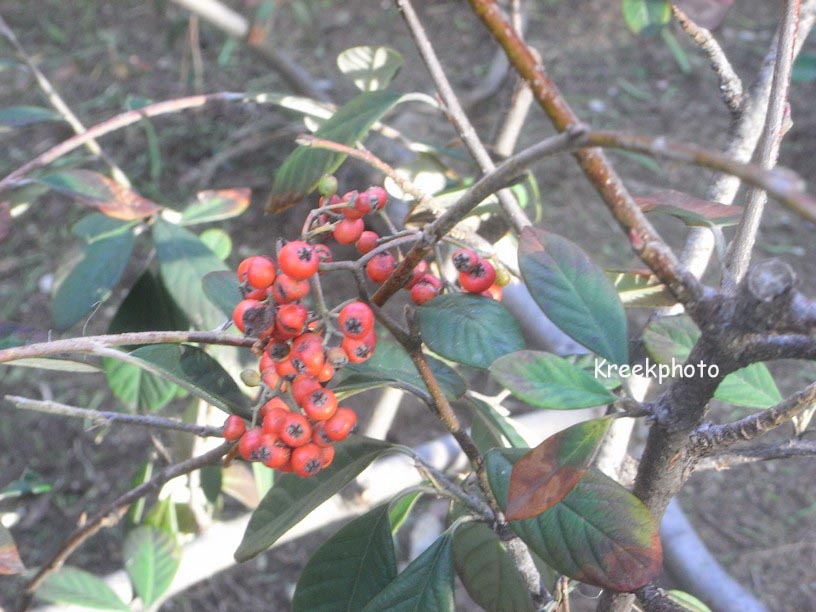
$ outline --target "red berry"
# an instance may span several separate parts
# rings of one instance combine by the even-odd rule
[[[290,359],[288,358],[275,364],[275,371],[279,377],[289,381],[292,381],[298,374],[297,370],[294,367]]]
[[[360,218],[351,219],[345,218],[336,224],[333,230],[333,235],[336,241],[341,244],[350,244],[357,241],[363,233],[365,228],[365,222]]]
[[[335,368],[339,368],[348,363],[348,357],[345,351],[342,347],[330,347],[327,351],[327,360],[330,365]]]
[[[280,379],[280,376],[276,370],[274,362],[272,367],[264,370],[262,373],[262,382],[268,389],[273,390],[276,388]]]
[[[233,321],[236,326],[241,332],[245,332],[246,328],[245,321],[245,317],[251,316],[252,311],[259,310],[264,307],[258,300],[246,299],[238,303],[233,310]]]
[[[300,373],[316,378],[320,375],[325,363],[325,354],[322,343],[305,343],[293,349],[291,356],[292,365]]]
[[[333,377],[335,373],[334,367],[329,363],[325,363],[320,373],[317,378],[318,381],[322,383],[326,383],[330,381]]]
[[[363,362],[369,359],[372,355],[375,349],[376,343],[376,334],[373,328],[366,337],[359,339],[344,337],[341,347],[345,352],[350,362],[355,363]]]
[[[438,291],[434,286],[426,282],[419,282],[412,287],[410,291],[410,295],[413,302],[417,305],[422,305],[434,298],[437,295]]]
[[[337,400],[334,392],[328,389],[319,388],[310,393],[302,404],[302,408],[307,416],[314,421],[324,421],[332,417],[337,409]]]
[[[260,301],[264,301],[268,296],[268,288],[262,289],[246,289],[242,287],[242,291],[244,299],[254,299]]]
[[[305,325],[308,318],[308,310],[301,304],[284,304],[278,309],[276,321],[276,330],[283,336],[293,337],[301,333]]]
[[[299,280],[282,273],[278,275],[272,287],[272,298],[279,304],[283,304],[293,302],[306,296],[309,293],[310,287],[308,280]]]
[[[459,282],[464,290],[471,293],[480,293],[486,290],[494,283],[496,275],[494,267],[486,260],[480,259],[470,272],[459,272]]]
[[[321,457],[322,469],[329,467],[333,461],[335,454],[335,449],[330,446],[326,447],[321,447]]]
[[[495,283],[486,290],[481,294],[487,297],[491,298],[497,301],[501,301],[503,296],[503,291],[502,287]]]
[[[282,442],[291,447],[298,447],[307,443],[311,438],[312,432],[311,427],[307,419],[302,415],[298,413],[291,413],[283,419],[281,425],[280,438]]]
[[[381,210],[386,206],[388,197],[387,191],[382,186],[370,186],[366,193],[373,209]]]
[[[274,368],[274,363],[287,359],[290,353],[291,349],[288,343],[284,342],[275,342],[270,344],[262,357],[266,356],[268,357],[268,361]]]
[[[239,449],[239,453],[246,461],[253,461],[257,460],[256,453],[261,444],[261,440],[263,433],[261,429],[256,427],[246,431],[240,439],[238,447]]]
[[[419,282],[423,282],[429,284],[433,287],[438,291],[442,288],[442,282],[436,275],[426,273],[420,277]]]
[[[355,220],[361,218],[371,210],[370,204],[367,199],[354,190],[344,195],[342,199],[343,202],[348,203],[349,206],[340,210],[346,219]]]
[[[336,441],[340,441],[346,438],[356,424],[357,420],[356,412],[346,407],[339,407],[333,417],[332,417],[324,423],[324,427],[326,435],[329,439]]]
[[[421,260],[415,267],[410,278],[404,287],[411,289],[420,279],[424,275],[428,272],[429,268],[427,261]]]
[[[263,432],[278,435],[280,434],[281,426],[284,418],[291,412],[288,405],[279,397],[275,397],[264,405],[259,412],[259,416],[261,419]]]
[[[314,247],[314,251],[319,259],[320,263],[329,263],[333,261],[333,255],[329,247],[324,244],[315,244]]]
[[[246,430],[246,423],[240,416],[233,414],[234,415],[229,415],[225,421],[223,432],[224,439],[229,442],[234,442],[240,439]]]
[[[319,422],[314,425],[312,435],[312,442],[321,447],[327,447],[333,445],[334,441],[330,438],[328,436],[325,431],[325,423]]]
[[[303,375],[299,375],[292,382],[292,393],[294,398],[298,405],[302,405],[308,396],[314,391],[323,388],[318,381],[310,376]]]
[[[291,456],[291,449],[287,446],[281,445],[276,443],[268,447],[267,452],[267,458],[263,462],[265,466],[275,469],[280,468],[289,463]]]
[[[293,450],[291,457],[291,465],[295,474],[304,478],[312,476],[320,472],[323,467],[321,448],[316,445],[309,443]]]
[[[361,338],[367,335],[374,325],[374,316],[373,312],[369,306],[362,302],[357,301],[346,305],[340,310],[338,322],[340,329],[344,336],[352,338]]]
[[[355,244],[355,246],[360,253],[364,254],[369,252],[375,248],[379,239],[379,235],[375,232],[371,231],[363,231]]]
[[[477,253],[470,249],[459,249],[452,254],[452,261],[457,271],[462,272],[469,272],[478,264],[480,259]]]
[[[238,267],[238,277],[241,282],[245,282],[253,288],[263,290],[272,285],[276,276],[275,263],[270,258],[259,256],[245,258]]]
[[[320,260],[312,245],[300,240],[296,240],[287,243],[283,246],[278,254],[278,264],[283,273],[297,280],[307,279],[317,272]]]
[[[396,260],[389,252],[385,251],[374,256],[366,265],[366,273],[371,280],[376,283],[381,283],[385,281],[396,268]]]

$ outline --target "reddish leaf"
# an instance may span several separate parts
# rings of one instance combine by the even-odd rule
[[[611,423],[611,417],[602,417],[574,425],[552,436],[520,458],[515,464],[511,473],[506,510],[506,518],[511,521],[528,519],[539,515],[561,501],[585,476]]]
[[[10,532],[4,526],[0,525],[0,575],[10,575],[22,573],[26,569],[20,557],[16,546]]]
[[[734,0],[674,0],[675,4],[688,15],[689,18],[699,25],[710,30],[718,28],[722,23],[725,17],[732,5]]]
[[[680,218],[689,225],[730,225],[737,222],[742,213],[742,208],[738,206],[729,206],[697,198],[688,194],[672,190],[664,190],[649,195],[634,198],[644,212],[656,211],[665,213]]]
[[[12,219],[10,210],[10,206],[8,202],[0,202],[0,242],[2,242],[9,234],[11,230]]]
[[[81,203],[98,210],[105,215],[119,220],[130,221],[147,217],[161,211],[162,207],[103,175],[89,170],[77,169],[50,174],[42,178],[41,181],[56,190],[69,195]]]
[[[229,189],[203,191],[196,194],[197,201],[186,208],[182,214],[181,225],[191,225],[201,223],[207,223],[235,217],[241,214],[250,206],[251,190],[247,188],[231,188]]]
[[[307,194],[302,192],[290,191],[283,193],[272,193],[269,197],[265,205],[265,212],[272,214],[278,214],[298,204]]]

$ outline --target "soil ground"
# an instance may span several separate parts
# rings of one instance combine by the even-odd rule
[[[163,1],[36,0],[29,2],[0,0],[0,13],[73,109],[88,126],[121,111],[130,95],[159,101],[201,91],[285,91],[285,86],[267,64],[239,45],[230,49],[221,33],[200,23],[201,74],[192,68],[187,39],[189,20],[183,12]],[[705,60],[677,34],[692,66],[691,73],[682,73],[661,39],[637,39],[625,29],[616,4],[601,0],[574,2],[544,0],[530,3],[528,35],[579,114],[592,125],[665,135],[714,147],[723,145],[729,120]],[[102,143],[144,194],[170,206],[188,201],[196,189],[252,186],[257,200],[247,214],[223,224],[236,244],[231,264],[245,254],[269,251],[276,237],[294,235],[303,206],[276,217],[263,216],[260,204],[277,164],[291,149],[298,126],[270,108],[220,107],[154,120],[159,150],[149,154],[148,130],[140,125],[105,138]],[[816,459],[754,465],[694,476],[679,499],[717,559],[772,610],[816,610]],[[0,422],[0,488],[30,469],[55,485],[51,493],[0,506],[0,511],[20,514],[13,531],[28,566],[44,562],[81,517],[118,493],[140,463],[156,451],[148,435],[140,430],[85,431],[80,423],[2,410]],[[393,85],[401,91],[433,91],[397,11],[387,0],[317,0],[278,3],[272,35],[337,100],[349,99],[355,90],[335,69],[336,53],[356,44],[387,44],[402,52],[407,62]],[[0,318],[49,329],[48,288],[64,260],[78,248],[68,228],[85,213],[62,198],[48,196],[15,221],[12,234],[0,245]],[[325,531],[216,576],[167,602],[165,610],[287,609],[294,582],[308,556],[331,531]],[[612,267],[634,264],[614,225],[569,158],[563,157],[536,170],[544,201],[542,224],[585,246],[598,263]],[[422,17],[458,90],[466,93],[481,83],[494,51],[487,35],[459,1],[420,3]],[[719,36],[741,75],[752,75],[776,26],[775,2],[744,0],[735,6]],[[758,256],[781,256],[793,265],[810,295],[816,288],[816,260],[813,256],[813,227],[772,203],[759,238]],[[100,379],[7,368],[0,371],[0,392],[43,397],[89,407],[111,406],[113,401]],[[781,161],[807,179],[815,177],[816,84],[797,84],[792,100],[793,128],[786,139]],[[671,164],[653,165],[631,156],[613,157],[636,193],[669,186],[703,196],[710,174]],[[51,125],[5,134],[0,174],[4,175],[43,150],[71,135],[67,128]],[[101,573],[121,566],[120,528],[105,530],[72,556],[71,563]],[[393,119],[409,136],[459,147],[451,127],[412,106]],[[3,64],[0,68],[0,107],[22,104],[44,105],[29,75]],[[418,407],[401,412],[394,439],[411,445],[442,429]],[[490,141],[512,88],[509,81],[491,98],[470,111],[482,135]],[[784,395],[813,380],[814,368],[786,362],[772,367]],[[71,333],[88,334],[104,331],[122,291]],[[541,112],[534,109],[520,145],[528,144],[552,132]],[[687,231],[679,222],[655,219],[660,231],[678,246]],[[20,580],[0,577],[0,605],[11,608]],[[359,167],[349,163],[340,178],[351,186],[366,176]],[[260,144],[241,153],[234,148],[254,139]],[[249,14],[258,1],[232,4]],[[732,415],[720,406],[711,413],[720,420]],[[593,601],[577,596],[576,606],[591,609]],[[131,270],[122,284],[132,283],[138,270]],[[12,56],[4,46],[2,60]],[[805,50],[816,50],[812,39]]]

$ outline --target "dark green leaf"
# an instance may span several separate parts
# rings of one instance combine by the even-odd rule
[[[144,346],[129,353],[123,353],[122,359],[131,364],[180,386],[213,405],[228,412],[249,416],[249,410],[246,398],[241,392],[236,383],[216,360],[197,347],[180,344],[160,344]],[[116,392],[124,397],[129,397],[127,388],[123,387]]]
[[[479,418],[484,422],[492,425],[501,436],[511,447],[520,448],[525,448],[529,446],[527,442],[517,431],[512,421],[511,417],[503,415],[495,408],[486,402],[470,395],[467,399],[474,410],[474,419]]]
[[[403,347],[388,337],[380,336],[373,356],[367,361],[357,364],[348,363],[344,369],[351,374],[343,377],[335,390],[342,391],[370,388],[372,383],[381,383],[397,382],[427,393],[427,389],[411,359]],[[455,399],[462,396],[466,389],[466,383],[457,372],[439,360],[428,357],[430,367],[448,398]]]
[[[201,191],[197,195],[197,202],[191,204],[181,213],[180,225],[190,225],[213,222],[232,218],[240,215],[249,207],[251,192],[250,188],[235,188],[231,189]]]
[[[83,606],[87,608],[106,610],[129,611],[129,608],[103,580],[81,569],[69,566],[65,566],[56,572],[48,576],[36,592],[36,596],[40,599],[54,603]]]
[[[21,559],[15,542],[9,530],[0,523],[0,576],[7,575],[14,575],[25,571],[25,567]],[[396,575],[396,568],[393,574]]]
[[[155,214],[163,209],[162,207],[124,186],[99,173],[82,169],[72,169],[49,174],[40,178],[40,182],[47,185],[55,190],[68,195],[84,205],[92,207],[109,217],[126,221],[138,220]]]
[[[139,223],[136,221],[130,221],[124,222],[121,220],[111,218],[100,213],[93,212],[88,214],[83,217],[71,227],[71,233],[89,244],[131,231]]]
[[[583,478],[594,461],[601,444],[612,422],[611,417],[603,417],[576,424],[551,436],[516,461],[511,476],[505,513],[509,521],[531,518],[544,512],[562,500]]]
[[[662,554],[657,523],[642,502],[620,485],[596,470],[592,468],[563,500],[541,515],[522,521],[512,521],[510,526],[528,546],[550,566],[565,575],[589,584],[618,591],[630,592],[652,581],[661,572]],[[513,462],[523,455],[524,451],[512,449],[493,449],[486,457],[487,467],[491,487],[501,507],[505,507]]]
[[[240,288],[240,284],[234,272],[224,270],[207,273],[202,280],[202,288],[205,295],[226,317],[231,318],[234,308],[242,299]]]
[[[518,325],[514,318],[501,303],[486,297],[460,293],[439,296],[417,309],[419,323],[423,342],[432,350],[447,359],[486,370],[498,357],[523,349],[525,344]]]
[[[55,327],[61,330],[69,328],[86,316],[97,304],[107,299],[111,290],[119,281],[129,261],[135,241],[135,235],[130,231],[93,242],[85,247],[83,258],[68,274],[61,282],[51,302],[51,309]]]
[[[170,295],[197,329],[212,329],[224,322],[224,316],[217,307],[210,302],[202,288],[202,279],[209,272],[227,270],[225,264],[196,236],[185,229],[158,218],[153,227],[153,234],[156,244],[161,278]]]
[[[635,34],[654,35],[671,20],[671,8],[668,0],[622,0],[622,9],[624,18],[628,26]]]
[[[397,566],[389,516],[389,504],[383,504],[350,522],[325,542],[308,561],[298,581],[292,603],[292,612],[312,612],[318,610],[322,612],[342,612],[361,609],[397,576]]]
[[[353,81],[356,87],[363,91],[376,91],[385,89],[404,63],[400,53],[388,47],[360,46],[347,49],[338,55],[337,64],[340,71]]]
[[[808,83],[816,81],[816,53],[802,53],[796,60],[793,67],[792,78],[793,81],[801,83]]]
[[[206,466],[200,471],[201,485],[206,498],[210,503],[215,504],[220,496],[222,490],[223,470],[222,466]]]
[[[535,301],[554,324],[571,337],[594,352],[616,364],[628,364],[628,348],[626,315],[616,290],[603,273],[577,245],[561,237],[539,229],[526,228],[522,231],[519,249],[519,266],[526,285]]]
[[[391,445],[381,441],[360,437],[355,437],[337,445],[335,459],[330,467],[307,479],[301,478],[293,474],[283,474],[265,496],[251,518],[242,540],[235,554],[236,561],[242,562],[252,558],[263,552],[293,526],[350,482],[375,460],[390,449]]]
[[[10,128],[16,128],[38,123],[52,121],[63,121],[62,117],[54,111],[49,109],[31,106],[14,106],[0,109],[0,132],[9,131]]]
[[[139,527],[130,532],[125,539],[123,547],[124,564],[137,593],[141,599],[144,607],[148,608],[162,596],[169,587],[179,567],[181,551],[174,537],[163,531],[149,527]]]
[[[267,212],[276,213],[291,207],[313,191],[322,175],[334,172],[347,156],[326,150],[300,146],[282,164],[276,174],[271,194],[266,207]],[[348,145],[352,145],[366,135],[372,125],[397,103],[400,98],[398,94],[388,91],[363,92],[342,107],[316,131],[315,136]]]
[[[449,529],[418,557],[413,561],[384,589],[365,606],[364,612],[378,612],[386,610],[390,612],[413,612],[429,610],[436,612],[454,611],[454,577],[452,557],[452,548],[453,532]]]
[[[673,369],[677,365],[678,372],[669,372],[670,376],[679,375],[679,368],[686,360],[700,335],[699,329],[689,317],[684,315],[664,317],[650,324],[643,333],[643,341],[649,355],[655,362],[666,365]],[[736,405],[757,408],[767,408],[782,401],[782,396],[766,366],[761,363],[754,363],[727,376],[720,384],[714,396],[718,400]],[[695,369],[695,375],[700,375],[699,364],[690,364]],[[702,375],[709,375],[709,370],[704,369]]]
[[[132,411],[147,412],[158,411],[174,399],[178,391],[178,387],[174,383],[134,365],[113,359],[103,359],[103,366],[108,385],[114,395]]]
[[[165,331],[185,330],[190,327],[184,315],[176,305],[168,291],[154,273],[148,270],[141,275],[119,307],[109,326],[108,333],[115,334],[130,332]]]
[[[467,523],[458,527],[454,535],[453,546],[453,558],[457,573],[471,598],[488,612],[533,612],[536,608],[533,604],[530,594],[513,560],[504,548],[495,532],[483,523]]]
[[[545,352],[525,350],[505,355],[492,364],[491,371],[493,377],[516,396],[531,405],[539,408],[554,409],[575,409],[608,404],[616,399],[604,386],[585,371],[562,358]]]

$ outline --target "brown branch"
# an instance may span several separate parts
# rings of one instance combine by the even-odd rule
[[[227,442],[203,454],[164,469],[148,481],[130,490],[107,505],[83,525],[74,531],[54,555],[25,586],[25,598],[22,608],[26,608],[36,590],[49,575],[60,568],[68,557],[84,542],[103,528],[116,524],[129,506],[139,499],[157,490],[170,480],[208,465],[214,464],[232,449],[235,443]]]
[[[720,425],[704,424],[691,436],[690,443],[692,452],[701,455],[707,455],[739,442],[750,441],[771,430],[787,422],[813,405],[816,400],[816,382],[801,391],[787,398],[777,405],[733,422]]]
[[[204,426],[156,416],[94,410],[72,406],[53,401],[42,401],[18,396],[6,395],[4,399],[21,409],[68,417],[86,419],[91,421],[98,425],[125,424],[151,428],[174,430],[189,433],[203,437],[223,437],[223,428]]]
[[[703,459],[695,465],[694,471],[713,470],[723,470],[744,464],[782,459],[801,458],[809,458],[816,457],[816,442],[800,440],[791,440],[783,443],[759,445],[743,448],[739,448],[717,453]]]
[[[695,44],[705,53],[709,60],[712,68],[719,80],[719,85],[722,99],[733,116],[738,116],[741,111],[743,96],[743,87],[742,83],[720,45],[709,30],[700,26],[692,20],[688,16],[678,5],[672,3],[672,11],[677,22]]]
[[[172,343],[199,343],[251,348],[257,339],[249,337],[242,337],[213,332],[156,331],[154,332],[136,332],[65,339],[19,346],[0,350],[0,364],[22,359],[51,356],[69,353],[94,353],[99,349],[104,347]]]

